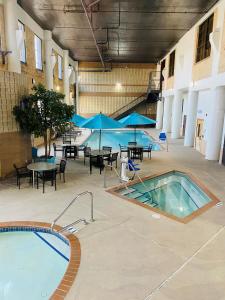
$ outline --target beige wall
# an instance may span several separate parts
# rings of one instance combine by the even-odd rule
[[[110,114],[127,104],[136,98],[147,92],[150,72],[156,70],[156,65],[150,64],[116,64],[112,65],[112,72],[83,72],[87,69],[98,67],[98,64],[82,63],[79,66],[79,74],[80,78],[79,89],[79,112],[83,115],[92,115],[101,112],[106,114]],[[121,84],[121,87],[116,86],[117,82]]]

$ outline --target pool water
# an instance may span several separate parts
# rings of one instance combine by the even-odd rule
[[[70,255],[70,246],[53,234],[42,232],[10,231],[8,232],[0,232],[0,299],[9,300],[34,300],[49,299],[59,284],[67,268]]]
[[[202,207],[208,203],[212,201],[207,194],[204,193],[201,188],[196,185],[190,178],[189,176],[180,172],[174,171],[166,174],[149,179],[145,180],[144,184],[140,183],[128,186],[128,189],[124,189],[118,190],[120,194],[129,198],[137,200],[137,201],[158,209],[169,214],[179,218],[184,218],[188,216]]]
[[[124,146],[128,146],[128,142],[132,142],[135,140],[134,131],[132,130],[102,130],[101,145],[104,146],[109,146],[116,150],[120,148],[119,145],[120,144]],[[137,130],[136,133],[136,140],[137,144],[144,146],[149,146],[151,143],[153,147],[152,150],[160,150],[160,146],[147,134],[142,130]],[[95,130],[85,141],[83,144],[87,145],[93,149],[98,149],[99,145],[99,130]]]

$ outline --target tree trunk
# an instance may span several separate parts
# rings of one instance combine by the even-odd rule
[[[49,134],[48,147],[48,156],[52,155],[51,154],[51,140],[52,132],[53,131],[49,130]]]
[[[45,153],[46,158],[47,157],[48,143],[47,134],[47,130],[44,135],[44,141]]]

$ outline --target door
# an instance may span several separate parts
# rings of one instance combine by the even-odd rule
[[[222,163],[225,167],[225,136],[224,138],[224,142],[223,149],[222,159]]]
[[[197,119],[196,127],[195,142],[195,149],[200,152],[200,153],[205,154],[205,148],[204,131],[204,119]]]

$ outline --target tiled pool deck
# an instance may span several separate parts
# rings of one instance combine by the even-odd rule
[[[77,233],[81,246],[81,262],[76,279],[65,299],[70,300],[174,300],[220,300],[225,299],[225,205],[219,207],[215,206],[187,224],[182,224],[163,216],[156,220],[150,211],[107,193],[103,187],[103,177],[94,168],[93,175],[89,175],[89,167],[83,165],[83,160],[69,162],[65,185],[59,182],[57,193],[50,186],[46,186],[46,193],[42,195],[41,190],[33,189],[26,184],[19,191],[13,181],[0,182],[0,192],[1,222],[27,220],[32,220],[50,223],[72,198],[78,193],[88,190],[94,192],[95,222],[88,225]],[[182,147],[182,140],[170,142],[169,152],[154,152],[151,160],[145,159],[141,166],[143,176],[162,172],[169,169],[181,169],[191,173],[201,180],[221,201],[225,202],[225,168],[217,163],[207,161],[197,152],[193,149]],[[69,210],[61,221],[59,225],[64,225],[82,217],[90,218],[90,212],[89,197],[81,199]],[[108,171],[108,187],[118,183],[112,173]]]

